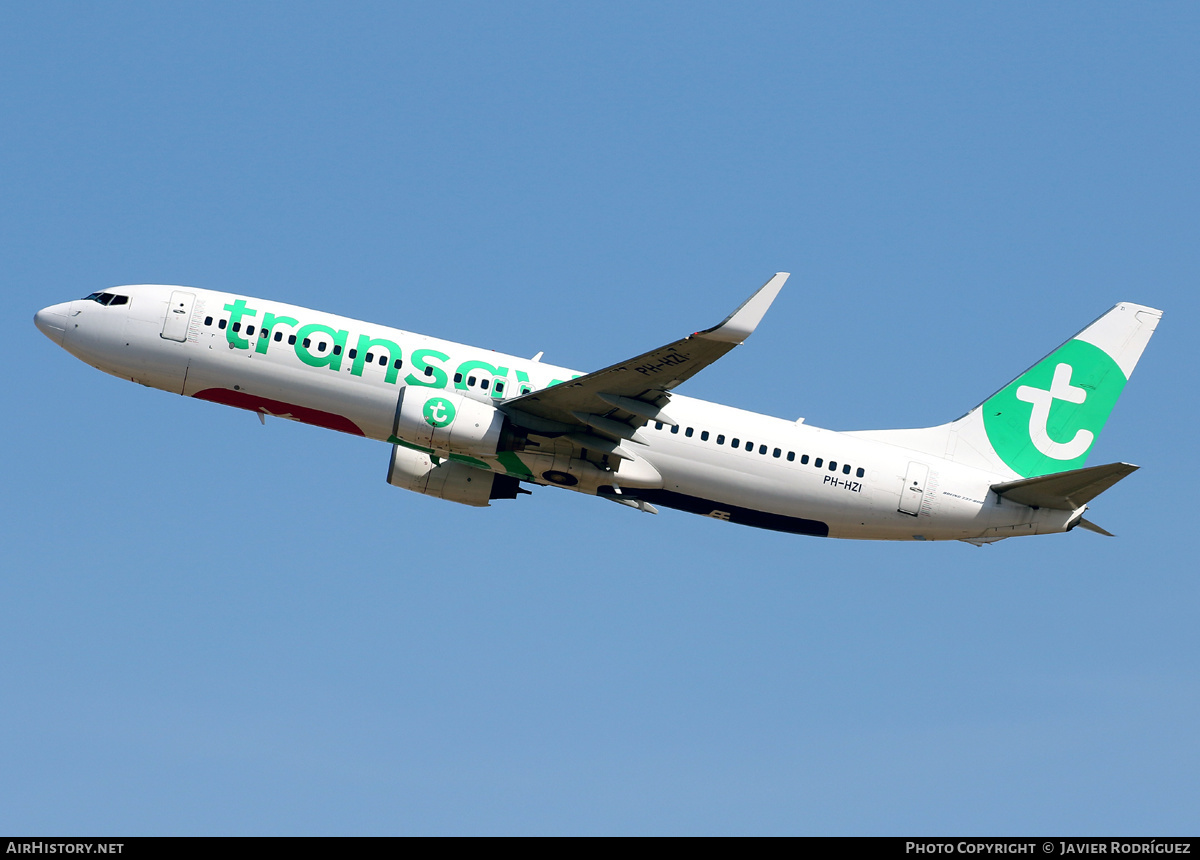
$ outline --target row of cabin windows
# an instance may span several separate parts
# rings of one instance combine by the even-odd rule
[[[481,389],[487,391],[492,381],[485,377],[478,378],[474,375],[467,376],[467,385],[471,387],[478,385]],[[495,393],[502,394],[505,386],[503,380],[495,380],[494,385]],[[464,376],[461,372],[455,372],[453,379],[455,384],[462,384]],[[528,388],[523,386],[521,394],[528,393]]]
[[[388,363],[389,354],[385,352],[378,355],[378,364],[385,367]],[[325,342],[320,340],[317,344],[317,352],[324,352],[329,345]],[[282,332],[277,330],[274,334],[274,342],[282,342],[284,336]],[[247,325],[246,332],[247,337],[255,335],[255,325]],[[342,351],[341,345],[333,344],[332,351],[334,355],[341,355]],[[373,363],[376,359],[373,353],[367,352],[365,359],[366,363]],[[356,359],[358,352],[354,347],[347,352],[350,359]],[[297,335],[289,335],[287,341],[289,345],[295,345],[297,341]],[[270,337],[270,331],[264,328],[259,330],[259,337]],[[302,343],[303,347],[307,349],[313,345],[311,339],[305,338]],[[393,361],[393,366],[397,369],[402,368],[402,360],[398,358]],[[241,332],[241,322],[233,323],[232,330],[236,332]],[[219,329],[225,329],[228,321],[222,318],[218,324]],[[205,319],[205,326],[211,326],[214,319],[210,316]],[[426,376],[432,376],[432,368],[426,367]]]
[[[467,385],[473,387],[477,385],[483,390],[487,391],[493,382],[487,378],[471,375],[467,377]],[[386,366],[390,356],[386,352],[378,355],[378,365]],[[505,386],[503,380],[495,380],[494,389],[496,393],[502,394]],[[256,327],[252,324],[246,326],[245,332],[247,337],[255,335]],[[324,352],[328,345],[323,340],[317,343],[317,352]],[[424,376],[431,377],[435,374],[433,367],[425,366]],[[521,385],[520,395],[528,394],[533,389],[528,385]],[[222,318],[218,323],[218,329],[225,330],[229,321]],[[259,332],[259,337],[271,337],[269,329],[261,328]],[[332,350],[334,355],[341,355],[342,349],[341,345],[334,344]],[[281,342],[284,336],[282,332],[277,330],[273,337],[276,342]],[[352,348],[347,352],[350,359],[357,359],[357,349]],[[375,361],[375,355],[368,351],[364,360],[368,363]],[[454,381],[457,385],[463,381],[463,373],[455,373]],[[215,319],[211,316],[206,316],[204,326],[212,326]],[[297,341],[296,335],[289,335],[287,343],[294,346]],[[393,366],[397,369],[402,368],[402,360],[398,358],[393,361]],[[233,332],[240,332],[243,324],[236,322],[232,327]],[[311,347],[311,339],[305,338],[302,345],[307,349]],[[127,302],[127,297],[117,296],[113,299],[123,299]],[[115,301],[114,304],[124,303]]]
[[[729,442],[730,448],[739,449],[744,446],[745,451],[754,452],[755,442],[747,440],[743,443],[739,437],[733,437]],[[770,451],[772,458],[781,458],[785,452],[779,447],[770,448],[764,444],[758,444],[758,454],[765,456]],[[839,465],[837,461],[831,460],[826,464],[823,458],[817,457],[811,461],[815,468],[825,467],[832,472],[838,471]],[[846,475],[850,475],[852,470],[859,479],[865,476],[865,469],[861,467],[854,469],[850,464],[842,463],[841,472]],[[717,434],[714,443],[722,447],[726,441],[725,434]],[[786,451],[786,460],[791,463],[797,459],[794,451]],[[710,432],[704,429],[700,434],[700,440],[706,442],[710,439]],[[810,464],[810,456],[803,453],[800,457],[800,464],[805,465]],[[684,430],[684,435],[690,438],[694,436],[695,429],[687,426]],[[663,422],[654,422],[655,430],[662,430],[665,426]],[[670,432],[677,435],[680,431],[680,427],[675,425],[670,427]]]

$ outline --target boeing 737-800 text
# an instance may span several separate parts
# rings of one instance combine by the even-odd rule
[[[1116,306],[957,421],[924,429],[836,432],[675,394],[677,386],[740,344],[754,331],[789,275],[780,272],[718,325],[631,359],[587,374],[522,358],[280,303],[190,287],[147,285],[114,288],[38,311],[34,322],[46,336],[83,361],[117,377],[180,394],[363,436],[391,444],[389,484],[473,507],[519,496],[528,484],[559,486],[653,513],[659,505],[736,523],[800,534],[857,539],[994,541],[1013,536],[1069,531],[1076,526],[1108,534],[1083,517],[1089,501],[1138,467],[1124,463],[1085,467],[1085,461],[1161,316],[1161,311],[1127,302]]]

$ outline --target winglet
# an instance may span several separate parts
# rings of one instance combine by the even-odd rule
[[[753,332],[766,313],[791,273],[779,272],[751,296],[729,316],[715,327],[699,332],[695,335],[710,340],[740,344]]]

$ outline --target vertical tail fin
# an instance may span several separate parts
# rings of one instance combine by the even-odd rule
[[[918,430],[872,431],[854,434],[886,441],[974,466],[1029,478],[1083,467],[1118,398],[1163,314],[1160,310],[1125,302],[1117,305],[958,420],[946,425]]]
[[[1011,470],[1026,478],[1083,467],[1093,446],[1158,323],[1163,312],[1143,306],[1122,302],[984,402],[978,409],[991,449]]]

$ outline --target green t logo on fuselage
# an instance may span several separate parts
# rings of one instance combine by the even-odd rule
[[[1126,382],[1124,374],[1114,360],[1100,348],[1081,340],[1071,340],[987,400],[983,406],[984,425],[993,449],[1008,466],[1024,477],[1033,477],[1082,467],[1093,444],[1102,429]]]
[[[454,419],[456,411],[452,403],[445,398],[433,397],[428,400],[423,408],[423,415],[427,423],[435,428],[441,428],[449,425]]]

